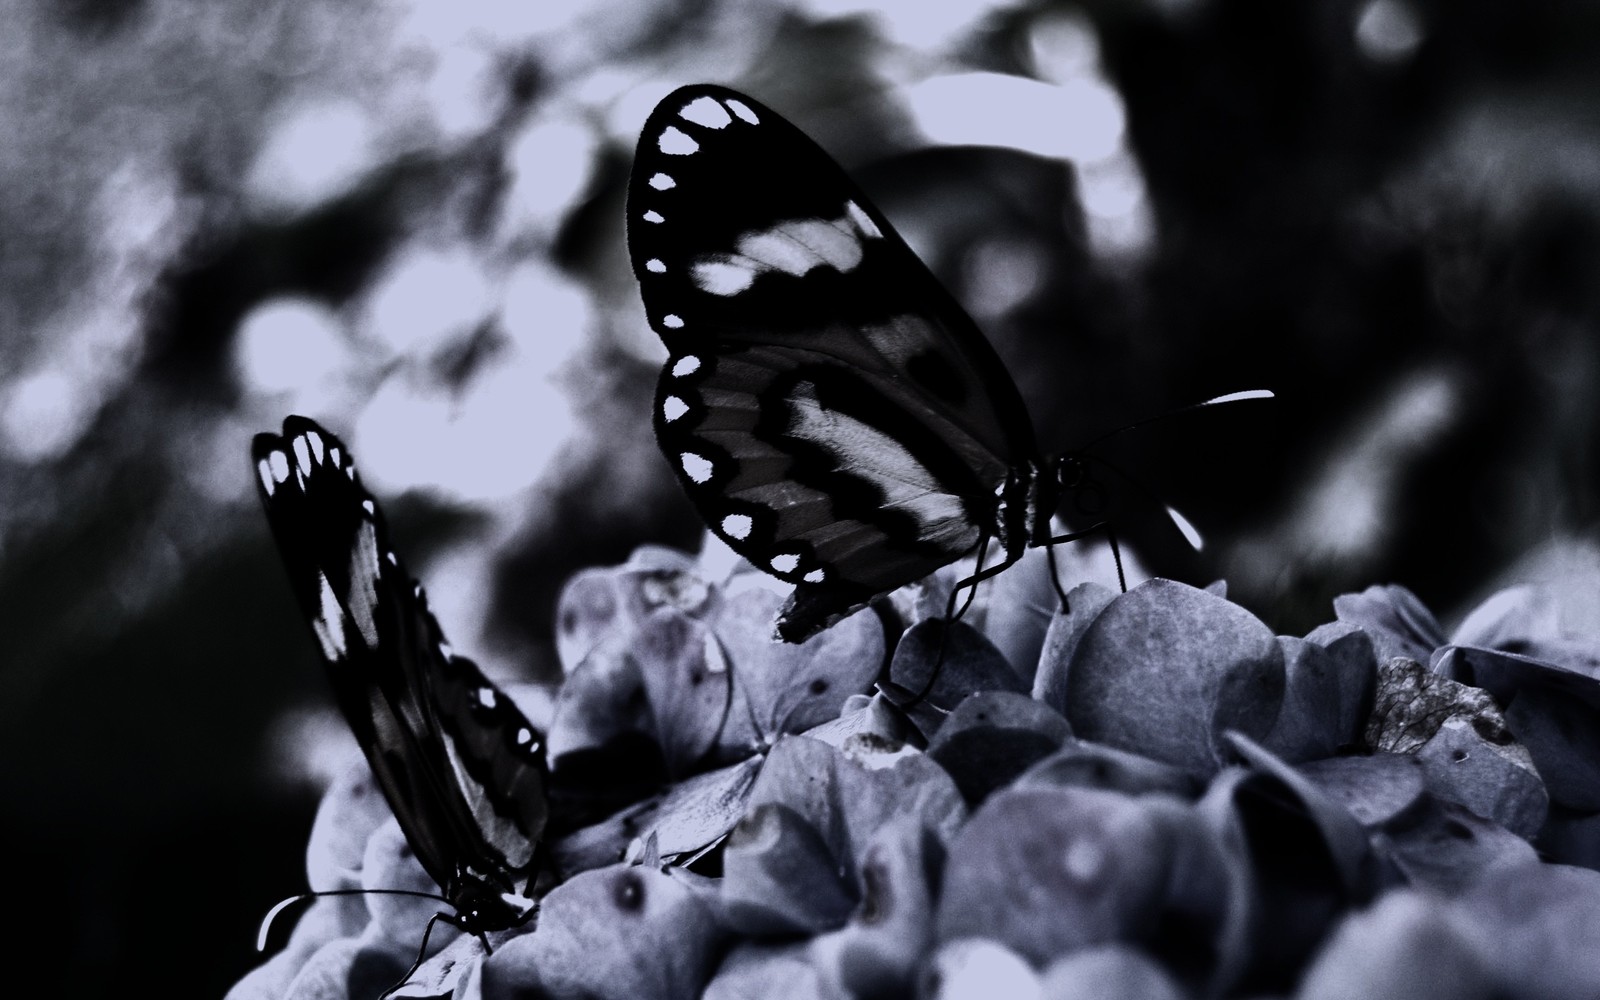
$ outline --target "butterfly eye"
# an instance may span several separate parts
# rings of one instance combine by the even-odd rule
[[[1068,491],[1076,490],[1084,484],[1087,478],[1087,471],[1085,463],[1078,457],[1070,455],[1063,455],[1056,462],[1056,477],[1062,489]]]

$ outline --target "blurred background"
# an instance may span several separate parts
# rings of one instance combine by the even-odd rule
[[[645,322],[624,252],[623,190],[638,129],[654,103],[678,84],[711,80],[743,89],[798,123],[847,167],[979,321],[1016,376],[1048,452],[1219,392],[1268,387],[1280,398],[1161,423],[1119,437],[1106,455],[1208,536],[1198,556],[1132,495],[1123,538],[1151,570],[1199,584],[1225,577],[1231,596],[1286,634],[1332,619],[1331,597],[1381,581],[1411,586],[1447,623],[1501,582],[1595,573],[1600,415],[1600,5],[1479,0],[1108,0],[1084,3],[814,0],[25,0],[0,5],[0,728],[12,912],[28,923],[22,966],[61,996],[99,995],[151,982],[216,997],[252,965],[255,927],[271,903],[304,887],[304,846],[322,774],[313,749],[342,730],[254,494],[248,438],[299,411],[345,436],[452,641],[500,678],[553,678],[552,605],[566,575],[650,541],[694,549],[703,531],[650,439],[648,411],[662,350]]]

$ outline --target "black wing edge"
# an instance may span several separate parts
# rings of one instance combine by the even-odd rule
[[[545,737],[470,660],[452,652],[428,607],[423,589],[406,571],[390,545],[381,508],[361,484],[349,451],[340,439],[305,416],[285,417],[282,435],[258,433],[251,444],[258,489],[292,587],[318,645],[339,704],[418,860],[462,913],[473,912],[486,930],[515,924],[523,914],[499,901],[498,893],[525,894],[531,886],[543,857],[537,846],[548,815]],[[487,825],[475,814],[461,786],[469,778],[496,820]]]

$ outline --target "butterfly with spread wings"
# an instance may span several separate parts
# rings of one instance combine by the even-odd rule
[[[1067,540],[1088,532],[1052,536],[1050,521],[1062,497],[1080,485],[1085,472],[1081,454],[1041,457],[1024,402],[999,357],[971,319],[828,154],[794,126],[755,100],[722,86],[692,84],[660,101],[643,127],[627,192],[628,247],[649,323],[670,352],[658,385],[653,418],[658,442],[709,528],[754,565],[795,586],[776,627],[784,640],[801,641],[872,599],[994,544],[1004,558],[965,583],[990,576],[1020,559],[1027,546]]]
[[[347,447],[309,418],[289,416],[280,435],[257,434],[252,450],[262,500],[294,591],[315,636],[340,707],[414,853],[456,913],[439,916],[478,936],[524,924],[535,913],[531,886],[541,867],[540,837],[547,819],[545,735],[468,659],[452,651],[428,607],[422,587],[408,574],[391,546],[381,509],[360,481]]]

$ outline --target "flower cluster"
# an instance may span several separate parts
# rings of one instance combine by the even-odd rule
[[[565,677],[548,722],[554,786],[553,880],[534,922],[489,943],[456,934],[399,992],[398,996],[677,998],[1011,997],[1030,998],[1550,998],[1600,995],[1600,647],[1562,634],[1535,588],[1504,590],[1476,609],[1448,639],[1428,609],[1403,587],[1376,587],[1334,601],[1335,620],[1300,638],[1279,636],[1223,594],[1154,578],[1122,594],[1091,583],[1068,592],[1069,610],[1043,611],[1034,553],[959,622],[940,618],[955,571],[945,572],[795,647],[770,639],[782,596],[757,572],[714,578],[685,555],[647,548],[621,566],[584,571],[567,584],[557,618]],[[320,899],[298,925],[288,948],[241,981],[230,996],[374,997],[404,973],[435,902],[375,895]],[[313,885],[428,888],[382,802],[357,768],[328,793],[311,840]]]

